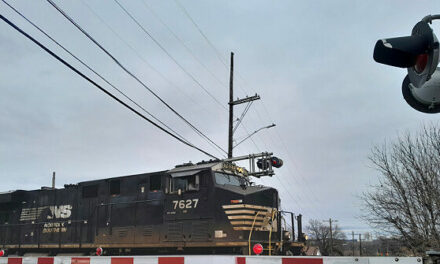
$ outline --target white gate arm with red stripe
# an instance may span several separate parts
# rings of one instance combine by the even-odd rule
[[[423,264],[422,257],[295,257],[273,256],[233,256],[211,255],[203,255],[201,256],[144,256],[122,257],[109,257],[105,256],[95,257],[6,257],[0,258],[0,264]]]

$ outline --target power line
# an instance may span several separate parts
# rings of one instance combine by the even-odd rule
[[[162,51],[164,51],[167,56],[172,59],[175,64],[186,74],[200,87],[218,104],[223,108],[226,109],[226,107],[213,95],[190,73],[159,43],[137,20],[123,5],[117,0],[114,0],[121,9],[138,25],[141,30],[151,38],[155,44],[159,46]],[[47,0],[50,1],[52,0]]]
[[[193,99],[193,97],[188,95],[185,91],[181,89],[172,81],[163,74],[145,59],[139,52],[122,37],[107,23],[104,20],[100,15],[98,15],[88,3],[82,0],[81,1],[98,20],[104,25],[123,43],[144,63],[156,73],[171,86],[180,92],[189,100],[195,105],[200,104]],[[214,149],[222,155],[224,155],[222,151],[215,147]],[[212,109],[208,109],[204,107],[203,107],[203,109],[209,112]]]
[[[194,59],[208,72],[209,72],[212,77],[219,82],[220,85],[227,88],[227,85],[222,81],[204,64],[202,60],[200,60],[177,34],[165,23],[153,9],[152,7],[147,4],[145,0],[141,1],[145,6],[156,18],[174,37],[174,38],[178,40],[181,44]]]
[[[177,5],[183,12],[192,23],[202,36],[215,52],[217,56],[221,62],[226,68],[227,69],[228,67],[225,62],[225,59],[219,51],[215,46],[209,39],[205,33],[203,32],[199,26],[192,17],[182,4],[177,0],[174,0]],[[238,71],[237,74],[241,79],[244,83],[246,83],[244,79]],[[266,107],[265,106],[264,101],[263,103],[263,108],[268,112]],[[306,188],[310,190],[308,184],[305,184]],[[242,90],[246,92],[243,88],[240,87]],[[262,120],[261,116],[259,120]],[[282,140],[283,145],[285,145],[283,141]],[[281,137],[277,134],[279,138]],[[256,110],[257,112],[258,114],[258,110]],[[254,144],[255,146],[255,142],[253,142]],[[287,149],[285,146],[284,147]]]
[[[313,214],[316,218],[320,218],[318,216],[322,214],[316,209],[318,204],[312,199],[307,199],[307,196],[309,196],[309,192],[304,192],[304,191],[303,187],[298,190],[302,193],[296,195],[299,197],[303,197],[313,205],[310,208],[306,207],[311,210],[311,214]],[[287,186],[293,186],[292,182],[288,179],[291,177],[282,178],[280,177],[276,177],[280,184],[282,184],[282,187]],[[289,165],[287,164],[286,163],[287,175],[294,175],[291,170]],[[266,143],[261,137],[261,135],[258,135],[258,136],[266,148],[267,150],[268,148]],[[292,177],[297,186],[301,185],[299,181],[294,177]],[[270,138],[272,143],[270,144],[275,147],[275,144],[271,137]],[[301,204],[305,204],[301,198],[299,198]],[[284,189],[289,193],[290,197],[291,195],[287,189]],[[283,181],[279,180],[283,178]]]
[[[125,71],[127,71],[127,69],[121,64],[112,55],[95,40],[83,29],[71,18],[60,8],[52,1],[50,0],[46,0],[64,16],[74,25],[84,34],[91,40],[113,60]],[[134,76],[131,76],[136,79],[146,88],[151,92],[152,92],[149,88]],[[222,108],[226,109],[217,99],[216,101]],[[254,141],[251,139],[254,145],[258,148]],[[243,127],[245,130],[247,134],[249,134],[245,128],[246,127]],[[226,151],[221,148],[220,148],[222,151],[226,153]],[[217,147],[219,146],[214,143],[212,144],[216,145]],[[152,94],[156,96],[155,92]],[[211,139],[207,139],[208,141]],[[127,73],[131,74],[128,72],[127,72]]]
[[[227,63],[226,65],[225,60],[222,55],[203,32],[201,29],[191,16],[184,7],[183,4],[182,6],[178,0],[174,0],[177,5],[183,12],[188,18],[196,28],[203,37],[211,47],[215,50],[216,54],[222,63],[226,68],[228,68]]]
[[[151,93],[169,109],[175,114],[192,128],[197,133],[206,140],[224,152],[227,153],[224,149],[219,146],[203,133],[193,125],[173,108],[167,103],[136,76],[123,65],[107,50],[87,32],[65,12],[59,7],[51,0],[46,0],[50,4],[61,14],[79,30],[87,37],[105,53],[122,69],[139,83]]]
[[[188,73],[169,53],[158,41],[154,39],[154,38],[138,21],[116,0],[114,0],[120,7],[144,32],[145,33],[166,53],[169,57],[173,59],[177,65],[181,67],[182,69],[183,70]],[[206,36],[207,35],[204,35],[200,28],[197,26],[198,29],[201,33],[207,40],[210,44],[211,45],[215,48]],[[280,184],[284,186],[281,181],[278,178],[276,179],[280,181]],[[291,193],[288,191],[287,191],[289,195],[292,199]],[[217,101],[220,105],[221,105],[221,103]],[[256,145],[254,141],[253,140],[254,145]],[[194,20],[190,19],[195,23]],[[47,0],[49,1],[51,0]]]
[[[218,158],[207,152],[183,140],[169,131],[165,129],[133,108],[121,100],[101,86],[77,69],[57,55],[48,48],[25,32],[20,28],[6,18],[0,14],[0,19],[1,19],[20,33],[33,42],[49,54],[62,63],[77,74],[92,84],[100,90],[139,116],[156,127],[184,144],[193,148],[205,154],[206,155],[215,159],[219,159]]]
[[[176,4],[182,11],[191,22],[205,40],[212,49],[213,49],[221,63],[225,66],[226,69],[228,69],[227,63],[225,62],[226,60],[221,53],[209,39],[205,33],[203,32],[199,26],[192,17],[182,4],[177,0],[174,0]],[[244,78],[241,76],[239,71],[237,71],[237,74],[242,80],[245,84]],[[240,85],[239,88],[246,92]]]
[[[242,122],[244,118],[244,117],[250,108],[253,102],[254,101],[249,101],[251,102],[248,102],[246,106],[245,107],[245,108],[240,117],[238,120],[237,124],[236,125],[233,130],[233,133],[235,133],[235,132],[239,126]]]
[[[71,52],[42,29],[25,16],[19,11],[7,2],[4,0],[1,1],[4,3],[16,13],[24,19],[29,23],[35,28],[47,37],[52,41],[58,46],[74,58],[84,66],[91,71],[109,85],[117,91],[127,99],[140,108],[151,117],[158,122],[167,128],[180,137],[180,138],[189,143],[190,142],[177,132],[164,123],[132,99],[101,75],[92,68],[82,60]]]
[[[192,17],[182,4],[177,0],[174,0],[177,5],[191,22],[212,49],[213,49],[221,63],[225,66],[226,69],[228,69],[225,58],[223,57],[221,53],[209,39]],[[244,83],[246,83],[244,79],[238,71],[237,74],[243,82]],[[263,108],[268,112],[264,102],[263,103]],[[288,148],[285,145],[284,141],[281,140],[281,141],[286,149]],[[305,185],[308,190],[310,190],[310,189],[307,183]],[[248,135],[247,129],[246,131],[245,126],[243,126],[243,127]],[[256,144],[252,139],[252,143],[256,146]],[[240,87],[241,89],[246,92],[241,86]],[[261,116],[259,120],[262,120]],[[280,138],[279,134],[277,134],[279,138]],[[258,110],[256,110],[258,115]],[[314,196],[314,194],[312,191],[313,195],[311,196]],[[316,195],[314,198],[316,199]]]
[[[225,61],[227,60],[225,58],[221,53],[209,39],[206,34],[202,31],[200,27],[185,8],[178,0],[174,0],[176,4],[182,11],[195,27],[208,44],[214,51],[216,54],[221,63],[225,66],[226,70],[228,67]],[[245,83],[244,79],[241,75],[239,71],[237,71],[237,74],[241,80]],[[246,92],[240,85],[239,88]]]
[[[225,61],[227,60],[222,56],[221,52],[214,46],[214,45],[204,33],[189,13],[184,7],[178,0],[174,0],[176,4],[190,21],[193,25],[198,31],[212,49],[213,49],[221,63],[222,63],[227,70],[229,70],[228,66]],[[249,137],[249,133],[243,123],[243,126],[242,126],[245,131],[245,132]],[[258,148],[255,142],[251,139],[254,145]],[[244,91],[244,89],[240,87],[243,91]],[[239,75],[241,78],[240,74]]]
[[[81,1],[98,20],[103,24],[122,42],[144,63],[156,73],[171,86],[180,92],[189,100],[193,103],[196,104],[198,103],[190,96],[183,90],[179,88],[176,84],[169,79],[152,65],[131,45],[112,28],[109,24],[105,22],[103,18],[96,13],[93,9],[86,1],[82,0]]]
[[[302,176],[300,172],[297,169],[296,175],[298,175],[298,180],[295,177],[294,180],[297,184],[301,184],[306,187],[305,188],[307,194],[311,194],[308,196],[312,199],[309,200],[317,206],[319,206],[320,202],[316,195],[316,192],[312,191],[309,184],[306,180],[306,178]],[[287,145],[278,132],[278,130],[274,130],[273,132],[275,133],[279,143],[281,143],[282,147],[283,147],[285,152],[284,152],[287,157],[292,163],[292,167],[296,166],[295,165],[295,160],[293,159],[291,154]],[[267,108],[264,103],[263,101],[263,108],[265,111],[267,116],[271,117],[271,116]],[[255,112],[257,115],[259,120],[263,120],[263,119],[258,110],[257,108]],[[275,146],[275,142],[273,137],[269,137],[270,141],[271,141],[273,146]],[[321,209],[324,213],[328,215],[330,213],[325,209]],[[293,174],[290,170],[289,165],[288,167],[289,173]]]
[[[206,92],[223,108],[226,110],[226,107],[224,106],[203,87],[200,82],[199,82],[177,62],[165,48],[146,30],[134,17],[134,16],[129,13],[127,9],[122,6],[122,4],[116,0],[114,0],[127,15],[141,28],[143,32],[147,34],[178,66],[186,73]],[[185,45],[183,43],[171,30],[170,28],[163,23],[165,27],[169,29],[177,39],[181,41],[183,45],[187,48],[188,51],[192,54],[192,53],[189,48]],[[209,39],[207,38],[199,28],[200,33],[204,36],[209,43],[210,43]],[[208,70],[206,66],[203,66],[214,76],[215,76],[212,72]],[[254,145],[258,148],[254,141],[251,139]],[[247,135],[249,135],[248,131],[244,128]],[[196,57],[194,55],[193,57],[198,61]],[[215,49],[215,47],[214,47],[211,42],[212,47]],[[194,21],[192,22],[197,26]],[[223,63],[226,67],[227,68],[226,64]],[[219,82],[221,83],[220,79]],[[220,57],[221,59],[221,54]]]
[[[225,60],[221,54],[218,50],[209,39],[203,32],[200,27],[199,27],[195,21],[183,6],[176,0],[175,1],[177,5],[183,12],[196,28],[198,31],[215,52],[217,56],[220,61],[225,67],[227,69],[229,68],[225,62]],[[248,136],[250,135],[244,124],[242,125],[243,129]],[[257,145],[253,139],[251,137],[251,141],[258,150],[259,150],[258,146]],[[244,92],[243,88],[239,87],[243,90]],[[240,75],[239,76],[242,78]]]
[[[299,199],[293,198],[294,197],[286,186],[292,186],[291,182],[287,180],[285,183],[285,181],[281,181],[281,179],[285,179],[280,177],[275,177],[277,180],[281,185],[281,186],[287,193],[293,201],[297,203],[296,206],[300,208],[301,209],[303,209],[304,208],[300,205],[304,205],[305,203],[301,197],[305,197],[305,195],[296,193],[296,197]],[[312,206],[311,208],[306,208],[311,210],[310,211],[311,215],[314,215],[317,219],[320,214],[318,210],[314,207]],[[290,170],[288,166],[287,167],[288,171],[288,175],[293,175]],[[266,148],[267,150],[267,147],[266,143],[262,140],[262,141]],[[258,138],[259,136],[261,140],[261,138],[259,135]],[[287,181],[287,185],[286,183]]]

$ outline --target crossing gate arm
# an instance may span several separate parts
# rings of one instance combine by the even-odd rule
[[[296,256],[292,257],[280,256],[234,256],[212,255],[184,255],[180,256],[130,256],[112,257],[108,256],[92,257],[73,256],[53,257],[4,257],[0,258],[0,264],[423,264],[423,257],[320,257]]]

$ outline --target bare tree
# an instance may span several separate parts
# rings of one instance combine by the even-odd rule
[[[315,219],[311,219],[307,227],[307,231],[312,241],[314,241],[319,248],[322,255],[330,255],[330,248],[331,244],[330,239],[330,226],[326,225],[321,221]],[[337,224],[332,227],[333,239],[333,254],[339,255],[343,255],[342,246],[343,242],[346,237],[344,233],[343,234]]]
[[[397,141],[373,149],[370,160],[374,166],[380,173],[379,183],[362,195],[365,207],[363,218],[373,226],[382,230],[393,236],[401,237],[405,245],[415,253],[421,253],[431,248],[440,248],[440,154],[440,129],[433,125],[422,128],[419,133],[415,135],[407,134],[399,137]]]

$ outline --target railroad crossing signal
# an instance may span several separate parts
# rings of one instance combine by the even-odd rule
[[[403,96],[409,105],[420,112],[429,113],[440,113],[440,68],[436,68],[439,62],[439,42],[428,23],[431,23],[433,19],[440,19],[439,15],[434,16],[427,16],[415,25],[410,36],[385,39],[378,40],[375,46],[373,58],[376,62],[396,67],[407,68],[408,74],[403,80],[402,89]]]
[[[257,162],[257,166],[259,169],[266,170],[272,167],[279,168],[283,165],[283,160],[274,156],[267,159],[266,158],[258,159]]]

